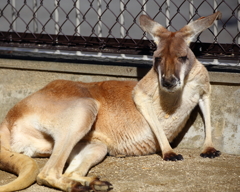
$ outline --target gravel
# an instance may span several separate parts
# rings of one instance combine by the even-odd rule
[[[223,154],[219,157],[212,159],[199,157],[201,150],[199,149],[176,149],[174,150],[183,155],[184,161],[172,162],[163,161],[161,157],[157,154],[145,156],[141,156],[120,158],[112,157],[108,156],[103,162],[91,169],[88,175],[91,176],[98,176],[101,180],[105,180],[111,182],[114,188],[110,192],[138,192],[183,191],[206,192],[210,191],[213,192],[240,191],[240,156]],[[42,191],[54,192],[59,190],[52,189],[35,184],[23,191],[26,192],[44,192]],[[0,171],[0,185],[7,183],[13,180],[15,176],[6,172]],[[46,163],[47,159],[36,159],[41,168]]]

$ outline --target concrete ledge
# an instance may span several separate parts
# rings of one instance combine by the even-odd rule
[[[210,80],[212,83],[216,83],[231,84],[239,84],[240,86],[240,73],[236,73],[222,72],[209,72]]]
[[[19,60],[11,59],[0,59],[0,67],[2,68],[28,70],[40,71],[57,72],[71,73],[78,74],[88,74],[101,75],[120,76],[133,77],[137,77],[137,71],[136,67],[129,67],[115,66],[103,65],[105,66],[93,64],[75,63],[56,62],[40,61]]]
[[[27,70],[41,71],[56,72],[60,72],[78,74],[87,74],[116,76],[127,77],[140,78],[146,74],[150,67],[142,66],[137,67],[125,66],[101,65],[91,64],[77,63],[59,62],[37,61],[24,60],[6,59],[0,59],[0,68],[16,69]],[[218,72],[209,72],[210,80],[213,83],[236,84],[240,84],[240,73]]]

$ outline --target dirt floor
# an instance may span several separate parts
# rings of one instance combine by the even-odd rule
[[[100,164],[90,170],[89,175],[99,176],[102,180],[106,180],[112,183],[114,188],[110,192],[141,192],[178,191],[209,192],[207,191],[215,192],[240,191],[240,156],[238,156],[223,154],[219,157],[214,159],[203,158],[199,156],[201,150],[195,149],[176,149],[177,152],[183,155],[185,161],[173,162],[169,162],[163,161],[161,157],[155,154],[147,156],[129,157],[122,158],[108,157]],[[59,190],[52,189],[34,184],[23,192],[41,192],[45,191],[50,192],[54,192]],[[0,185],[7,183],[14,179],[16,177],[6,172],[0,171]],[[36,159],[41,168],[44,165],[47,159]]]

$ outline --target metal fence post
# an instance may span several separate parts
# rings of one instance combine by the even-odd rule
[[[81,8],[80,4],[80,0],[76,0],[75,4],[76,2],[76,22],[75,20],[76,24],[76,29],[75,33],[76,33],[80,34],[81,30],[80,23],[80,8]],[[76,55],[81,55],[82,54],[81,51],[76,51]]]
[[[166,26],[168,29],[169,30],[170,30],[170,26],[169,24],[170,18],[170,0],[167,0],[166,3],[166,7],[165,11],[166,17]],[[167,26],[169,25],[169,27]]]
[[[55,24],[55,33],[56,35],[59,34],[60,30],[59,32],[59,13],[58,6],[59,0],[54,0],[54,4],[55,8],[54,10]],[[60,50],[56,50],[55,53],[58,54],[60,53]],[[55,42],[58,43],[58,38],[57,39],[56,37]]]
[[[102,0],[98,0],[97,10],[99,18],[101,18],[102,10]],[[101,20],[103,19],[99,19],[98,24],[98,36],[101,37],[102,37],[102,21]]]
[[[80,33],[80,0],[76,0],[75,5],[76,3],[76,14],[75,12],[76,16],[76,21],[75,19],[76,25],[76,29],[75,33]]]
[[[58,0],[55,0],[54,2],[55,10],[54,8],[55,12],[54,10],[55,24],[55,34],[58,34],[59,32],[59,24],[58,26],[59,20],[59,12],[57,6],[58,8]]]
[[[239,23],[240,17],[240,7],[238,7],[238,19],[237,17],[238,21],[237,19],[238,27],[238,31],[236,32],[240,33],[240,21]],[[239,45],[240,43],[240,35],[238,35],[238,41],[237,41]],[[240,5],[240,0],[238,0],[238,4]]]
[[[38,25],[37,21],[36,17],[37,19],[37,14],[36,9],[37,11],[38,5],[37,0],[33,0],[33,13],[34,11],[33,15],[34,19],[33,20],[33,29],[34,33],[37,33],[38,31]]]
[[[12,24],[12,28],[15,32],[17,30],[16,19],[16,14],[17,16],[16,11],[16,1],[14,0],[12,0],[12,21],[11,26]]]
[[[194,8],[193,3],[194,3],[193,0],[188,0],[189,2],[189,16],[190,22],[193,21]]]
[[[97,7],[98,17],[101,18],[102,10],[102,0],[98,0],[97,4],[98,2]],[[98,37],[102,37],[102,23],[101,19],[99,19],[98,24]],[[103,54],[100,52],[99,51],[98,56],[101,56]]]
[[[219,21],[215,20],[213,26],[214,37],[214,41],[216,42],[218,38],[217,36],[218,32],[218,22]],[[215,13],[217,10],[217,1],[215,0],[213,2],[213,6]],[[219,64],[219,63],[218,59],[213,59],[213,63],[215,64]]]
[[[125,34],[125,30],[124,27],[125,22],[124,13],[123,15],[124,11],[124,0],[120,0],[120,38],[124,38]],[[121,57],[125,58],[126,57],[125,54],[121,54]]]
[[[146,4],[146,0],[142,0],[143,10],[145,14],[147,9]],[[143,55],[142,59],[143,57],[143,60],[147,60],[148,58],[148,56],[147,55]],[[145,37],[142,39],[146,40],[148,38]]]

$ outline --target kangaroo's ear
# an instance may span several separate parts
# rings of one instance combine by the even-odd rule
[[[182,32],[185,39],[188,44],[190,44],[191,41],[200,33],[211,26],[214,22],[216,20],[221,19],[221,12],[217,12],[209,16],[199,18],[198,20],[192,22],[185,26],[181,29],[180,28],[179,32]]]
[[[160,24],[151,19],[149,16],[145,15],[141,15],[139,18],[141,28],[145,31],[149,33],[153,38],[156,44],[158,44],[159,40],[160,39],[162,34],[168,32],[170,32]]]

